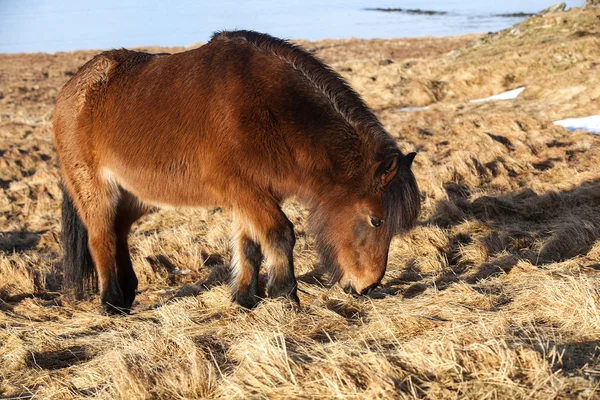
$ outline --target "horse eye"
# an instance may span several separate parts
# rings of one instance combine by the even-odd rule
[[[375,217],[371,217],[370,220],[371,225],[376,228],[380,227],[383,223],[383,220],[379,218]]]

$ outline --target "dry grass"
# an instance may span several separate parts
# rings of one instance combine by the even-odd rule
[[[341,72],[375,109],[384,124],[407,151],[418,150],[414,169],[421,187],[424,207],[419,227],[393,242],[387,276],[371,298],[357,299],[315,283],[310,273],[317,262],[311,238],[306,235],[305,210],[291,200],[284,210],[295,224],[298,240],[295,251],[302,309],[294,312],[284,301],[266,301],[250,314],[232,306],[227,288],[229,215],[221,210],[155,211],[136,224],[131,241],[134,264],[141,282],[133,316],[110,318],[100,314],[97,299],[78,303],[60,294],[59,202],[58,173],[49,125],[57,92],[75,69],[95,52],[0,56],[0,397],[17,398],[334,398],[600,398],[600,139],[584,132],[569,132],[550,123],[554,119],[598,113],[600,41],[599,11],[573,11],[528,19],[513,29],[487,36],[360,41],[350,40],[303,43]],[[465,101],[520,86],[528,87],[517,101],[472,104]],[[431,105],[427,111],[398,112],[397,107]]]

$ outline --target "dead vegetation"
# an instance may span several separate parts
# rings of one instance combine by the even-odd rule
[[[136,225],[131,240],[133,261],[141,283],[133,316],[112,319],[99,314],[98,301],[74,302],[60,293],[61,253],[58,245],[60,196],[56,158],[50,132],[52,109],[59,88],[94,52],[0,56],[0,396],[11,398],[318,398],[594,398],[600,396],[600,139],[584,132],[569,132],[551,123],[555,119],[599,113],[600,11],[573,11],[534,17],[508,30],[485,36],[362,41],[350,40],[303,43],[341,72],[372,106],[406,151],[418,151],[414,169],[422,190],[423,208],[420,225],[406,237],[394,239],[386,278],[370,299],[354,299],[336,287],[328,288],[311,272],[317,261],[312,241],[306,232],[305,211],[291,200],[285,210],[296,226],[297,242],[295,251],[302,309],[296,313],[284,302],[266,301],[251,313],[240,312],[230,303],[227,285],[229,215],[221,210],[156,210]],[[466,102],[520,86],[528,87],[517,100],[474,104]],[[426,111],[399,112],[398,107],[430,105]]]

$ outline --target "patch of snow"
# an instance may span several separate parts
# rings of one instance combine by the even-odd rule
[[[423,106],[425,107],[405,107],[398,109],[393,110],[392,112],[396,113],[399,112],[410,112],[426,110],[430,107],[426,106]]]
[[[562,126],[569,130],[569,131],[582,130],[595,134],[600,135],[600,115],[593,115],[588,117],[576,118],[572,118],[555,121],[554,124]]]
[[[470,100],[469,102],[473,103],[490,101],[501,100],[508,100],[517,98],[525,89],[525,87],[520,87],[515,89],[495,95],[485,98]]]

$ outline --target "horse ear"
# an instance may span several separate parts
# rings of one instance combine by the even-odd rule
[[[417,154],[416,152],[411,152],[402,158],[401,163],[405,166],[409,168],[410,168],[414,159]]]
[[[378,179],[384,189],[391,181],[395,176],[398,170],[399,164],[399,158],[398,154],[388,158],[379,164],[376,174],[376,179]]]

